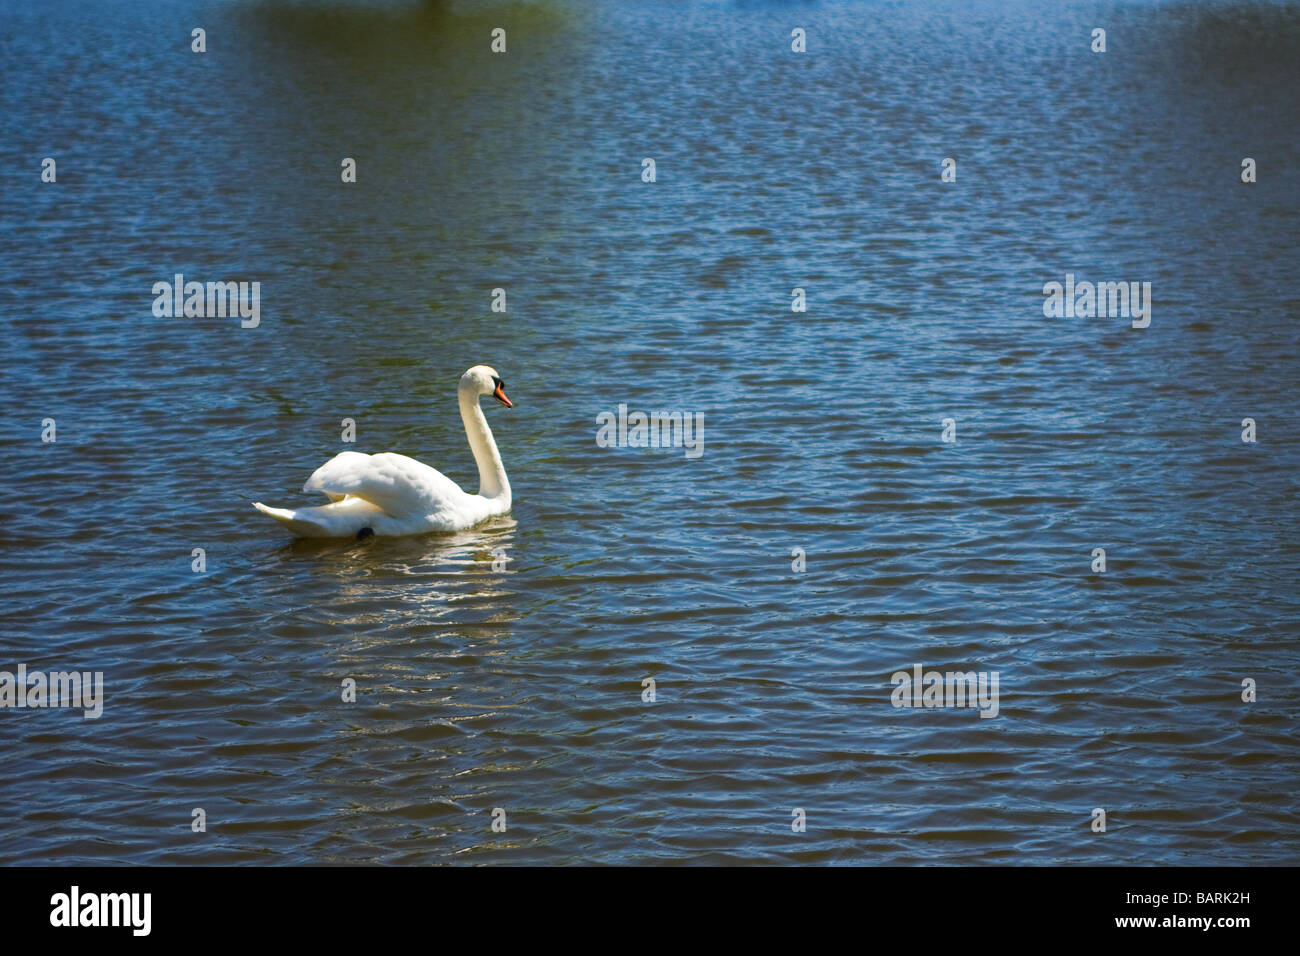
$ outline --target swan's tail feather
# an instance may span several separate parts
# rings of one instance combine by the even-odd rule
[[[252,502],[254,508],[279,522],[296,535],[302,537],[309,537],[328,536],[328,532],[321,525],[299,518],[296,512],[288,509],[270,507],[258,502]]]
[[[277,521],[298,537],[353,537],[369,526],[373,532],[375,519],[387,517],[383,511],[370,503],[356,498],[347,499],[324,506],[298,509],[286,509],[270,507],[258,502],[251,502],[254,508]]]

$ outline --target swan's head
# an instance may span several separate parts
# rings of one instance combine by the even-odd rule
[[[513,403],[506,395],[504,391],[504,384],[495,369],[484,365],[479,365],[470,368],[461,377],[459,387],[461,391],[467,391],[476,396],[491,395],[507,407],[513,407]]]

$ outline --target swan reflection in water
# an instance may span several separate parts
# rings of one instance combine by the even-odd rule
[[[370,631],[381,633],[394,625],[412,627],[507,624],[516,619],[506,581],[517,563],[512,551],[517,523],[511,515],[501,515],[465,531],[398,537],[372,537],[360,540],[299,538],[286,543],[279,553],[284,560],[298,564],[297,573],[302,573],[305,558],[312,575],[331,578],[330,589],[335,598],[327,610],[333,624],[358,634]]]
[[[294,618],[312,628],[304,639],[326,663],[310,669],[335,702],[351,679],[354,697],[335,708],[314,700],[306,709],[306,719],[326,723],[331,729],[296,767],[309,790],[346,794],[330,836],[314,850],[323,860],[339,860],[364,846],[378,853],[391,837],[392,814],[400,815],[406,829],[414,818],[431,839],[454,839],[470,847],[482,840],[481,811],[501,803],[496,781],[504,771],[492,753],[490,731],[514,720],[520,683],[514,678],[522,648],[511,638],[519,613],[515,590],[507,582],[518,563],[515,551],[517,521],[505,514],[466,531],[362,540],[298,539],[285,544],[274,555],[292,583],[307,575],[322,579],[311,590],[332,594],[328,605],[293,609]],[[405,786],[390,784],[397,766]]]

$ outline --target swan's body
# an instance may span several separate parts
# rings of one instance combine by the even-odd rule
[[[328,505],[295,509],[272,508],[255,501],[253,506],[301,537],[365,537],[367,529],[375,535],[401,535],[466,529],[488,518],[510,512],[512,501],[511,490],[496,444],[479,403],[480,395],[492,394],[505,405],[512,406],[494,369],[477,365],[464,373],[457,389],[461,415],[479,472],[479,494],[469,494],[440,472],[409,457],[391,453],[370,455],[353,452],[341,452],[314,472],[304,486],[304,492],[320,491],[331,499]]]

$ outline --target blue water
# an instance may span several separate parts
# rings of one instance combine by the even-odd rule
[[[4,320],[1,669],[103,671],[103,717],[52,709],[0,709],[0,860],[63,863],[1300,863],[1296,487],[1300,105],[1300,7],[1249,3],[205,3],[3,4],[0,32],[0,314]],[[301,483],[340,450],[407,453],[476,488],[454,394],[460,372],[479,362],[498,368],[517,407],[486,410],[515,492],[513,515],[461,534],[296,543],[248,504],[316,505]],[[891,675],[914,667],[999,673],[999,712],[893,707]],[[179,273],[198,281],[260,281],[261,320],[154,317],[152,286]],[[620,405],[703,414],[704,450],[598,447],[596,418]],[[1044,283],[1151,282],[1151,320],[1045,317]],[[507,53],[489,51],[492,28],[507,29]],[[1241,183],[1242,158],[1257,160],[1258,182]],[[42,158],[57,160],[57,183],[41,183]],[[1092,28],[1107,29],[1107,52],[1091,52]],[[341,183],[342,158],[357,160],[357,182]],[[190,30],[202,26],[208,52],[191,53]]]

